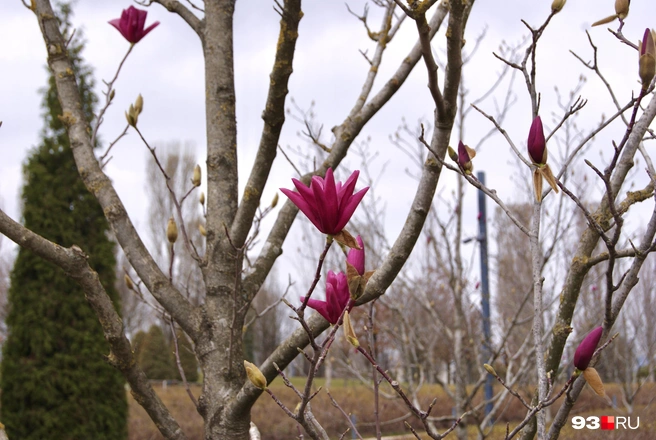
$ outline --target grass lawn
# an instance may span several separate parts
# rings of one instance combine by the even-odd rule
[[[650,404],[656,396],[656,384],[647,384],[640,392],[634,412],[631,416],[632,425],[639,416],[640,427],[636,430],[573,430],[571,423],[567,423],[561,434],[560,439],[592,440],[596,439],[611,440],[656,440],[656,406]],[[365,438],[374,436],[373,393],[369,388],[354,380],[333,379],[329,391],[345,410],[355,414],[359,431]],[[294,422],[288,418],[268,395],[263,395],[254,406],[252,416],[263,436],[263,440],[287,440],[297,438],[298,432]],[[170,386],[165,389],[158,385],[154,388],[184,430],[189,440],[199,440],[203,438],[202,421],[182,386]],[[347,422],[339,410],[333,407],[326,393],[323,389],[312,402],[313,412],[330,435],[337,440],[347,427]],[[393,421],[409,413],[398,399],[380,398],[380,409],[384,435],[399,435],[398,440],[414,439],[405,428],[402,420]],[[130,407],[129,440],[156,440],[163,439],[144,410],[129,396]],[[613,409],[586,387],[570,416],[579,415],[586,417],[608,415],[627,416],[623,409]],[[517,400],[512,399],[489,434],[489,439],[504,439],[505,427],[509,422],[511,431],[523,416],[525,409]],[[442,388],[431,385],[422,387],[419,397],[425,409],[433,398],[438,399],[432,414],[438,417],[451,414],[451,403]],[[281,380],[277,379],[270,385],[274,394],[293,410],[298,401],[292,390],[285,387]],[[619,387],[613,384],[607,384],[607,392],[621,402]],[[475,439],[479,434],[471,424],[466,428],[470,438]],[[295,378],[291,381],[299,388],[304,384],[304,378]],[[200,386],[192,385],[192,391],[197,397],[200,393]],[[406,419],[418,430],[421,425],[411,418]],[[316,379],[317,387],[326,385],[324,379]],[[553,408],[554,415],[558,406],[558,402]],[[351,439],[350,432],[344,438]]]

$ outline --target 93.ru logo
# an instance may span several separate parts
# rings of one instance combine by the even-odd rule
[[[585,418],[581,416],[576,416],[572,418],[572,427],[577,430],[584,429],[584,428],[594,430],[599,429],[604,430],[627,429],[639,429],[639,417],[635,417],[633,421],[631,417],[617,416],[600,416],[602,417],[592,416]]]

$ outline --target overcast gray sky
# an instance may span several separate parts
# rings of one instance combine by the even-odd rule
[[[198,39],[182,20],[156,4],[150,7],[147,23],[157,20],[162,23],[136,46],[116,83],[117,95],[99,132],[105,142],[115,138],[125,124],[123,112],[140,92],[145,100],[144,112],[139,119],[140,127],[151,142],[194,141],[201,164],[205,148],[203,69],[202,55]],[[17,0],[3,0],[0,10],[0,65],[3,71],[0,82],[0,197],[7,214],[20,219],[19,194],[22,183],[22,165],[30,149],[37,144],[42,126],[39,89],[46,84],[45,49],[34,15]],[[359,21],[348,13],[343,1],[306,0],[289,93],[302,108],[315,101],[316,120],[324,126],[324,134],[342,121],[357,98],[368,67],[358,50],[374,50]],[[590,101],[578,122],[585,130],[604,113],[612,113],[610,100],[601,82],[590,74],[569,53],[570,48],[590,60],[591,52],[585,32],[590,23],[613,12],[613,0],[570,0],[548,28],[539,50],[538,85],[542,94],[542,113],[546,128],[552,128],[551,112],[559,113],[554,86],[566,95],[583,73],[590,78],[580,94]],[[235,70],[240,166],[243,182],[256,150],[262,125],[260,117],[265,100],[276,43],[279,19],[270,0],[239,0],[235,17]],[[386,195],[389,209],[387,231],[392,241],[399,231],[413,195],[414,183],[403,171],[409,164],[387,139],[404,118],[412,127],[419,118],[431,119],[432,109],[424,65],[420,63],[401,90],[361,133],[358,141],[371,137],[372,149],[380,152],[379,166],[390,161],[377,193]],[[503,65],[491,55],[503,41],[514,45],[528,34],[521,19],[537,27],[548,16],[551,0],[477,0],[465,36],[468,50],[485,27],[488,31],[473,61],[465,68],[465,81],[471,100],[481,95],[496,78]],[[101,79],[110,79],[129,45],[107,21],[120,16],[122,10],[133,3],[126,0],[79,0],[75,8],[75,22],[83,31],[88,42],[84,55],[95,72],[99,95],[102,89]],[[106,169],[134,221],[145,229],[146,199],[144,193],[145,148],[132,132],[113,149],[113,159]],[[638,87],[637,52],[619,43],[603,26],[590,31],[600,49],[599,62],[624,103]],[[496,135],[485,144],[474,162],[477,170],[486,170],[488,183],[507,199],[523,199],[510,177],[513,172],[511,152],[503,138]],[[416,39],[416,27],[408,19],[385,55],[374,93],[401,62]],[[532,118],[521,77],[514,83],[518,101],[505,126],[522,152]],[[656,26],[653,0],[633,0],[624,34],[637,43],[647,26]],[[269,201],[279,186],[290,187],[294,171],[279,154],[264,200]],[[473,145],[491,128],[489,121],[472,112],[466,126],[466,143]],[[282,131],[281,146],[306,144],[297,134],[303,127],[290,120]],[[469,189],[466,208],[469,232],[475,233],[476,202],[474,189]],[[443,60],[444,27],[434,41],[435,54]],[[439,188],[447,193],[454,177],[447,173]],[[378,8],[371,6],[371,27],[378,28]],[[362,11],[364,0],[347,0],[353,11]],[[616,140],[622,137],[621,126],[610,132]],[[490,100],[481,106],[492,113],[495,103]],[[596,145],[610,147],[609,138],[599,139]],[[350,168],[358,167],[356,158],[347,163]],[[600,162],[598,153],[589,158]]]

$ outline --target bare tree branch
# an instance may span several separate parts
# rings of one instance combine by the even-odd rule
[[[194,31],[203,42],[204,40],[204,20],[199,19],[194,13],[177,0],[143,0],[145,1],[134,0],[139,4],[147,7],[155,3],[159,4],[166,8],[167,10],[180,16]],[[188,0],[187,0],[193,8],[202,11],[202,10],[194,5]]]
[[[286,0],[280,24],[280,28],[274,65],[270,75],[271,81],[263,115],[264,125],[259,147],[255,160],[230,232],[234,243],[239,247],[243,245],[250,229],[276,154],[281,131],[285,120],[285,102],[288,91],[288,83],[291,75],[299,24],[302,16],[301,5],[301,0]]]
[[[81,176],[87,188],[99,201],[119,243],[131,264],[148,289],[192,338],[198,334],[198,319],[189,302],[170,283],[167,276],[161,271],[141,240],[109,178],[103,173],[95,156],[89,134],[91,130],[84,116],[72,65],[64,48],[65,42],[59,30],[58,23],[48,0],[36,0],[36,13],[45,42],[48,55],[48,63],[55,79],[63,113],[61,117],[67,127],[75,161]]]
[[[345,156],[352,142],[365,125],[399,89],[421,57],[421,45],[417,42],[413,48],[394,74],[374,97],[353,117],[348,117],[341,125],[334,128],[335,142],[332,147],[331,152],[317,171],[304,175],[300,180],[307,184],[313,175],[323,175],[328,167],[336,168]],[[294,204],[288,201],[283,206],[266,241],[260,254],[254,264],[254,271],[243,279],[243,287],[247,296],[252,296],[259,290],[275,261],[282,252],[282,245],[287,235],[298,210]],[[439,6],[429,23],[431,30],[431,36],[435,35],[446,15],[448,9]],[[280,366],[286,365],[280,362]]]
[[[579,241],[576,253],[573,259],[560,295],[561,299],[552,332],[552,336],[547,353],[547,371],[557,371],[568,335],[571,331],[571,322],[583,281],[590,268],[587,262],[601,237],[593,227],[589,227],[582,235]],[[656,99],[652,98],[644,112],[636,122],[629,135],[626,143],[611,179],[610,186],[612,192],[611,197],[615,198],[634,163],[633,158],[649,126],[656,115]],[[593,214],[602,225],[612,217],[608,205],[608,197],[606,194]],[[584,384],[580,378],[575,382],[572,393],[578,393]],[[554,434],[554,423],[549,431],[549,436],[556,439],[558,434]],[[563,417],[567,417],[570,409],[563,409]]]
[[[130,385],[132,394],[137,402],[143,407],[155,423],[164,437],[168,439],[184,440],[186,437],[177,423],[152,388],[146,376],[137,363],[131,346],[123,331],[123,323],[112,302],[101,283],[98,275],[88,264],[88,258],[80,248],[74,245],[68,249],[51,242],[15,222],[0,210],[0,229],[8,238],[61,268],[82,287],[88,302],[96,314],[103,329],[104,335],[110,346],[111,350],[107,358],[108,362],[122,373]]]

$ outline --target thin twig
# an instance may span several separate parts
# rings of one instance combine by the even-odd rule
[[[138,128],[135,125],[135,129],[153,157],[157,165],[165,179],[167,187],[171,196],[171,198],[176,208],[176,210],[179,221],[180,228],[186,247],[193,259],[200,263],[202,262],[202,259],[198,253],[193,243],[188,236],[182,212],[181,202],[179,202],[170,182],[171,179],[166,172],[159,160],[156,153],[155,148],[151,147]],[[192,190],[198,187],[193,186]]]
[[[105,105],[102,107],[96,120],[96,123],[92,133],[91,140],[91,145],[95,146],[96,139],[99,128],[103,121],[103,117],[106,111],[110,105],[113,99],[115,92],[113,86],[118,77],[123,65],[132,51],[134,44],[130,44],[129,48],[121,61],[113,78],[108,82],[104,82],[107,86],[107,90],[103,93],[105,96]],[[113,146],[113,142],[109,147]],[[102,157],[104,158],[107,153]],[[123,136],[119,136],[119,138]]]
[[[326,392],[331,401],[332,405],[339,410],[346,419],[348,422],[353,432],[359,439],[363,440],[362,436],[361,436],[352,420],[349,416],[333,397],[328,390]]]
[[[176,364],[180,375],[188,395],[196,408],[198,409],[198,403],[195,397],[191,391],[181,361],[179,349],[179,345],[176,331],[175,326],[173,319],[169,316],[169,322],[171,330],[174,343]]]

